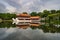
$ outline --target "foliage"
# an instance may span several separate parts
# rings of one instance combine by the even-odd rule
[[[0,13],[0,18],[4,20],[9,20],[13,18],[16,18],[16,14],[11,13],[13,14],[7,13]]]

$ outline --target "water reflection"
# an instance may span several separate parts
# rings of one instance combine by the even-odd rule
[[[21,22],[23,23],[19,23],[15,25],[20,28],[27,29],[29,27],[34,26],[32,27],[37,27],[41,24],[39,23],[27,23]]]
[[[20,23],[18,25],[16,24],[12,24],[12,22],[8,22],[4,21],[5,22],[1,22],[0,25],[0,40],[60,40],[60,27],[57,27],[52,24],[48,25],[44,23],[35,23],[28,25],[24,24],[24,25]],[[34,25],[33,26],[33,24],[34,24]],[[36,26],[37,25],[39,26]],[[12,27],[12,28],[11,29],[11,27]]]
[[[33,30],[30,28],[24,29],[12,28],[6,29],[8,28],[2,28],[4,29],[0,29],[0,40],[60,40],[60,33],[44,33],[42,29],[39,29]]]
[[[7,22],[8,21],[4,21],[0,23],[0,28],[5,28],[16,27],[16,25],[15,24],[11,24],[13,23],[9,21]]]
[[[12,24],[12,22],[3,22],[1,23],[0,24],[0,28],[12,28],[10,27],[14,28],[25,29],[26,29],[30,27],[32,30],[41,29],[44,31],[42,32],[49,33],[60,33],[60,27],[57,27],[52,24],[49,25],[45,24],[43,25],[40,23],[29,25],[25,25],[21,24],[23,25],[18,24],[20,25]]]

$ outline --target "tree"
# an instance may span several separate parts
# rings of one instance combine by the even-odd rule
[[[23,12],[23,14],[27,14],[27,12]]]
[[[11,13],[13,14],[7,13],[0,13],[0,18],[4,20],[9,20],[13,18],[16,18],[16,14]]]
[[[60,13],[60,10],[57,10],[56,13]]]
[[[44,17],[46,17],[51,13],[47,10],[44,10],[43,13],[44,13]]]
[[[55,14],[56,12],[56,10],[51,10],[50,13]]]
[[[32,16],[37,16],[37,12],[33,12],[29,14]]]
[[[43,16],[45,19],[45,25],[46,23],[46,17],[48,16],[49,12],[48,10],[44,10],[43,12]]]
[[[37,15],[41,17],[42,17],[42,12],[38,12],[38,14]]]

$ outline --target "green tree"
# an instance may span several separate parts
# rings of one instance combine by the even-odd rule
[[[57,10],[56,13],[60,13],[60,10]]]
[[[33,12],[29,14],[32,16],[37,16],[37,12]]]
[[[38,12],[37,15],[41,17],[42,17],[42,12]]]
[[[56,12],[56,10],[51,10],[50,13],[55,14]]]
[[[29,14],[27,12],[23,12],[23,14]]]

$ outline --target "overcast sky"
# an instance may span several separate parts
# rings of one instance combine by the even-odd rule
[[[46,9],[50,10],[53,9],[60,9],[60,0],[0,0],[0,12],[30,12],[34,11],[38,12]]]

